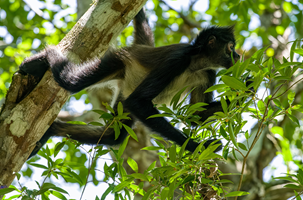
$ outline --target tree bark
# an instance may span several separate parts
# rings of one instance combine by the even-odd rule
[[[52,77],[51,71],[47,71],[41,81],[36,85],[35,79],[29,75],[24,76],[17,72],[14,76],[12,83],[7,94],[5,104],[1,110],[0,117],[0,186],[9,186],[15,177],[14,173],[19,171],[38,141],[51,124],[58,114],[62,106],[69,97],[69,93],[59,87]],[[95,1],[91,7],[81,18],[73,28],[58,45],[63,54],[76,63],[102,55],[107,49],[110,42],[115,39],[141,9],[146,0],[104,0],[100,1]]]

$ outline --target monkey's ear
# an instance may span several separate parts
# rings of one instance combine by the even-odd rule
[[[214,36],[210,36],[208,42],[208,46],[211,46],[209,47],[214,48],[215,46],[216,41],[216,37]]]

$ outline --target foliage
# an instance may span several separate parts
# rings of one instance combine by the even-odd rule
[[[123,125],[130,134],[125,140],[118,150],[104,150],[102,146],[98,146],[92,149],[87,176],[99,157],[111,151],[115,156],[116,161],[109,166],[104,165],[104,171],[105,177],[103,181],[108,182],[109,187],[104,194],[96,199],[104,199],[109,193],[113,193],[119,199],[131,199],[132,193],[142,195],[144,199],[172,199],[182,195],[182,199],[194,199],[212,197],[227,197],[247,195],[247,192],[239,192],[244,173],[242,169],[238,191],[229,191],[223,186],[230,181],[221,178],[224,174],[219,170],[215,160],[226,160],[231,153],[235,159],[242,159],[244,166],[249,155],[264,129],[273,124],[271,131],[280,141],[282,145],[286,145],[285,149],[289,149],[289,145],[283,136],[283,128],[275,126],[278,116],[287,115],[296,126],[300,126],[299,122],[292,112],[303,112],[301,105],[294,103],[295,93],[290,89],[303,79],[303,77],[289,86],[288,84],[294,76],[299,76],[303,67],[303,62],[292,62],[285,59],[282,63],[272,57],[264,59],[264,48],[258,51],[250,58],[242,62],[238,62],[231,68],[220,72],[223,83],[209,88],[208,92],[218,89],[223,92],[219,95],[224,112],[217,112],[202,125],[198,116],[193,114],[197,111],[202,111],[206,103],[199,103],[192,105],[184,104],[187,96],[180,100],[181,95],[186,88],[176,94],[169,107],[165,104],[157,106],[162,113],[149,117],[168,117],[173,125],[183,125],[183,133],[200,141],[210,137],[223,138],[227,141],[221,156],[213,152],[219,145],[217,143],[204,150],[203,141],[193,154],[189,154],[185,149],[186,143],[181,147],[164,140],[158,136],[154,136],[156,146],[145,147],[143,150],[157,151],[160,163],[153,162],[144,173],[139,173],[137,163],[130,157],[126,161],[135,173],[128,174],[122,165],[125,160],[121,158],[130,136],[137,140],[135,133],[119,120],[128,119],[128,113],[124,113],[120,102],[116,113],[112,108],[105,104],[110,113],[99,110],[94,111],[100,114],[105,124],[95,122],[91,125],[102,126],[114,129],[117,137]],[[41,174],[46,178],[52,176],[56,177],[61,176],[67,183],[71,180],[83,186],[87,183],[69,166],[69,162],[60,158],[56,159],[58,152],[62,149],[66,141],[59,143],[51,150],[47,147],[38,154],[47,160],[47,166],[30,162],[30,165],[46,170]],[[50,194],[65,200],[66,191],[44,181],[39,185],[39,190],[30,190],[25,187],[18,189],[13,186],[1,192],[18,191],[21,196],[32,198],[42,194],[42,199],[48,199]],[[254,135],[242,131],[242,127],[247,123],[240,115],[245,112],[250,113],[251,117],[258,119],[258,132]],[[298,174],[292,174],[287,177],[276,177],[296,183],[284,186],[294,189],[299,200],[300,198],[296,190],[303,190],[303,171],[299,169]],[[289,162],[292,158],[291,151],[282,151],[283,159]],[[259,98],[255,93],[264,84],[265,90],[263,98]],[[266,95],[271,81],[277,83],[271,95]],[[281,105],[280,100],[285,95],[288,99],[288,105]],[[238,138],[241,134],[245,135],[245,140],[240,143]],[[150,188],[146,191],[142,190],[144,184],[150,184]],[[294,48],[293,52],[299,53],[303,56],[301,49]],[[237,158],[236,152],[240,153],[243,158]],[[251,84],[246,85],[241,82],[246,80]],[[230,106],[226,103],[226,99],[230,100]],[[248,72],[253,76],[247,79]],[[191,126],[196,122],[199,126]],[[136,184],[137,179],[140,183]]]

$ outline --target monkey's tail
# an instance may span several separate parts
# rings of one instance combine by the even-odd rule
[[[57,120],[53,122],[53,123],[43,136],[37,143],[29,158],[37,154],[42,147],[48,140],[50,138],[54,136],[65,137],[69,137],[82,143],[89,144],[94,144],[109,145],[111,146],[121,144],[124,140],[128,134],[124,128],[121,129],[119,137],[115,140],[115,133],[113,129],[109,128],[105,132],[105,127],[89,125],[85,125],[71,124]],[[133,122],[129,119],[125,125],[131,126]]]

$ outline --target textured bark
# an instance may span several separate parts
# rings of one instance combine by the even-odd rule
[[[59,87],[52,77],[52,74],[48,71],[37,86],[35,87],[36,82],[32,77],[24,76],[18,73],[14,75],[12,83],[6,97],[5,104],[2,109],[0,115],[0,185],[5,186],[10,185],[15,176],[14,172],[18,172],[36,144],[46,130],[56,117],[65,101],[68,99],[69,95],[66,91]],[[66,55],[75,62],[79,62],[100,55],[106,51],[110,42],[117,37],[139,11],[144,4],[146,0],[123,0],[119,1],[107,0],[95,1],[91,7],[58,45],[62,53]]]

